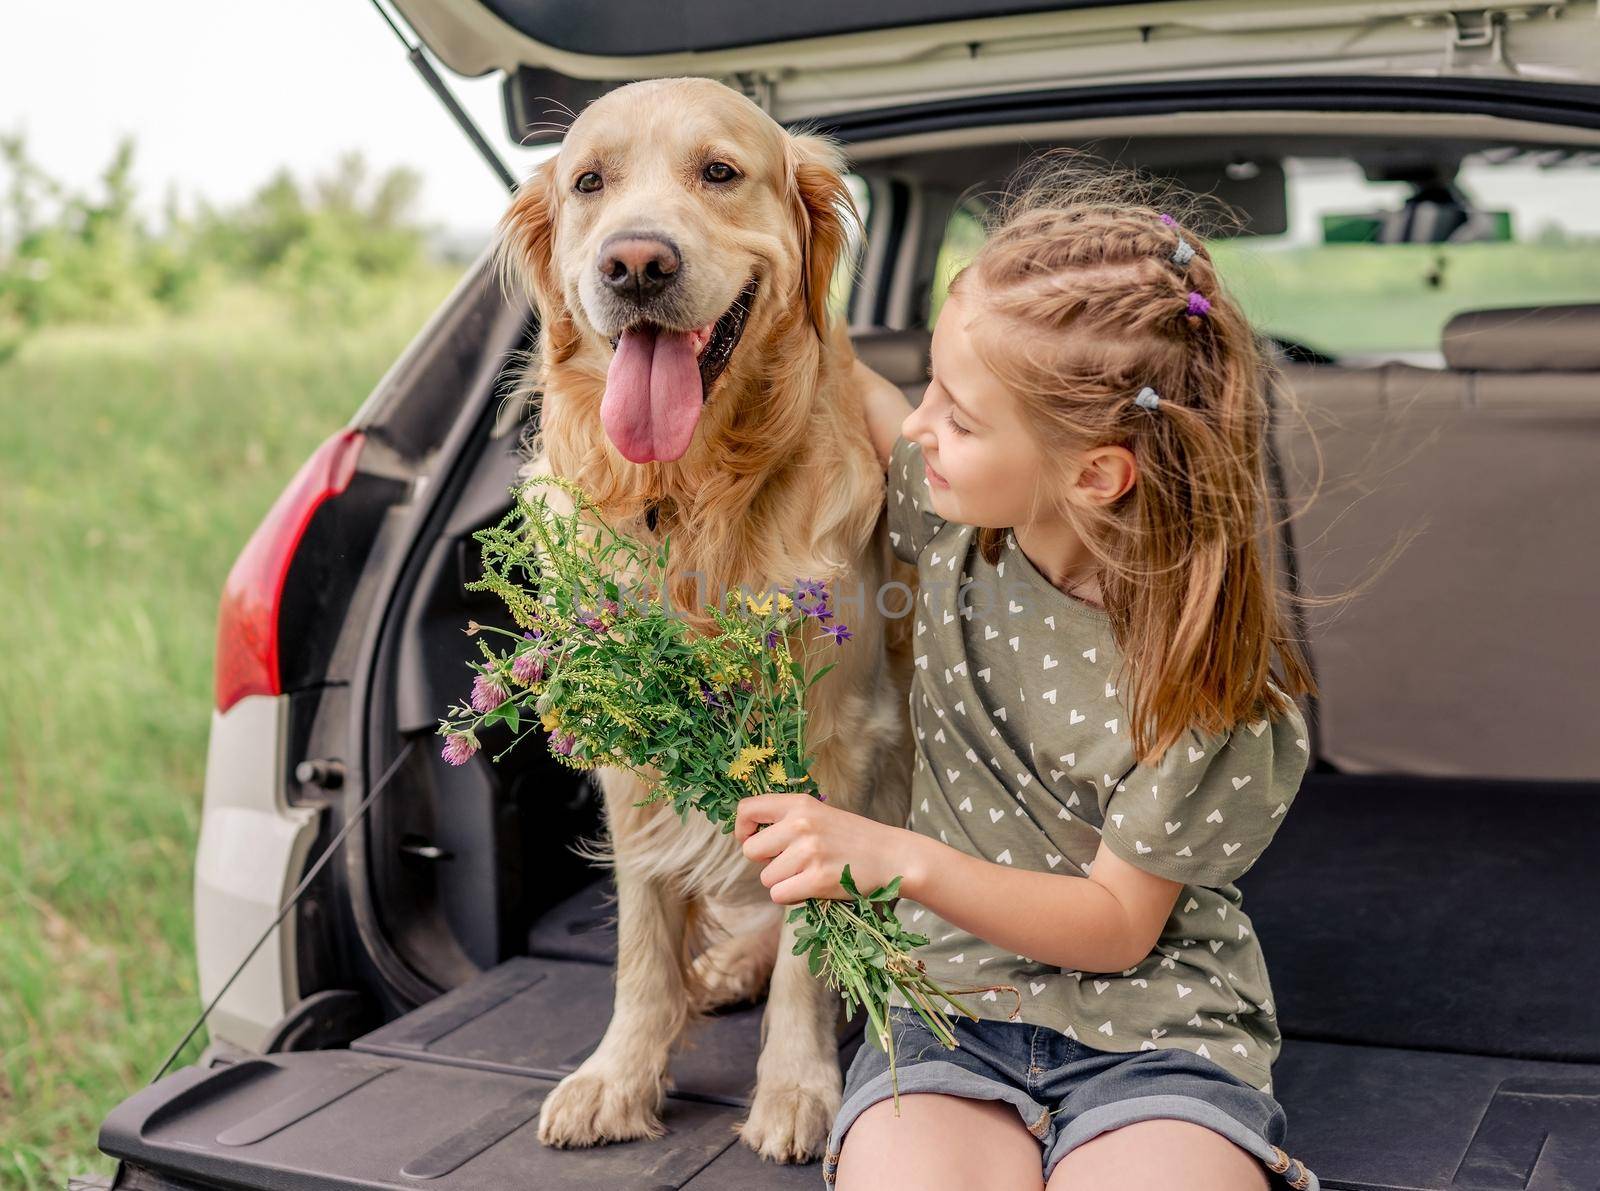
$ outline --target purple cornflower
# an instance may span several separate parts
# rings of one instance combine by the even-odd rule
[[[471,705],[477,712],[486,713],[493,710],[509,698],[511,694],[496,675],[479,674],[474,681],[470,698]]]
[[[796,602],[796,607],[806,616],[821,620],[831,619],[831,611],[827,606],[825,597],[821,597],[815,606],[809,606]]]
[[[447,739],[441,751],[442,758],[450,764],[457,766],[462,765],[478,751],[479,744],[471,732],[455,732],[447,734]]]
[[[794,592],[795,596],[807,595],[822,601],[826,601],[826,585],[821,581],[813,579],[797,580]]]
[[[550,737],[550,747],[552,752],[565,756],[571,756],[575,748],[577,741],[575,733],[557,732]]]
[[[523,638],[531,640],[536,639],[544,634],[542,629],[536,628],[532,630],[523,632]]]
[[[824,634],[832,635],[836,643],[841,643],[846,640],[851,639],[853,635],[846,626],[841,623],[835,625],[829,626],[823,629]]]
[[[1211,308],[1211,302],[1197,291],[1191,291],[1188,295],[1188,301],[1186,313],[1191,316],[1204,316]]]
[[[720,693],[701,681],[700,686],[700,693],[703,700],[706,704],[714,709],[723,710],[728,706],[727,701]]]
[[[514,660],[511,669],[512,676],[518,681],[526,685],[541,681],[544,677],[546,655],[541,648],[520,653]]]
[[[776,629],[771,629],[766,634],[764,640],[766,648],[775,649],[782,635],[780,631]]]
[[[1176,220],[1170,215],[1166,213],[1161,213],[1159,216],[1160,221],[1169,226],[1176,226]]]

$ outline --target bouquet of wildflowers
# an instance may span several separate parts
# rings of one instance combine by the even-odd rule
[[[499,758],[536,726],[550,733],[550,751],[561,763],[579,770],[605,765],[632,770],[653,784],[645,805],[669,797],[680,819],[693,809],[731,833],[740,799],[780,789],[821,795],[810,775],[805,694],[835,663],[814,668],[813,636],[826,652],[850,639],[848,627],[831,621],[826,585],[811,580],[762,596],[732,593],[704,610],[715,629],[697,633],[668,606],[666,580],[670,535],[654,553],[609,527],[580,488],[561,477],[539,476],[515,492],[516,505],[498,525],[473,535],[482,545],[484,575],[466,589],[494,591],[503,599],[521,633],[468,622],[482,653],[467,706],[454,706],[440,724],[444,760],[462,765],[481,748],[477,731],[502,722],[515,736]],[[857,889],[847,864],[838,879],[849,899],[808,899],[788,915],[801,919],[794,954],[806,953],[809,970],[843,995],[848,1019],[864,1007],[893,1071],[894,1051],[886,1013],[890,988],[897,989],[948,1048],[957,1044],[934,996],[977,1018],[925,975],[925,965],[909,953],[929,940],[905,929],[886,904],[897,898],[900,876],[870,893]],[[562,516],[532,489],[549,484],[570,494],[575,512]],[[484,637],[489,633],[507,638],[498,651]],[[625,591],[618,578],[637,577],[638,588]]]

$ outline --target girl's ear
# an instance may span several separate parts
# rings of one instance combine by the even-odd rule
[[[557,159],[552,157],[539,165],[518,187],[510,205],[497,223],[493,267],[503,295],[511,302],[517,297],[532,297],[539,311],[546,356],[559,361],[569,355],[577,340],[577,329],[565,304],[560,277],[554,259],[557,205],[554,187]]]
[[[835,268],[847,245],[850,226],[860,227],[859,218],[843,175],[846,163],[842,150],[834,141],[815,133],[786,133],[785,149],[791,211],[797,227],[801,249],[804,299],[811,323],[820,339],[827,340],[828,296]]]

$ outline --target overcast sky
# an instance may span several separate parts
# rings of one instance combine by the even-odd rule
[[[0,130],[26,132],[30,154],[50,175],[93,194],[121,133],[137,136],[134,170],[142,210],[158,221],[169,181],[176,183],[182,210],[191,211],[197,193],[220,205],[242,200],[285,165],[303,182],[330,170],[341,151],[360,148],[375,175],[394,165],[412,165],[425,175],[417,211],[424,220],[485,236],[508,202],[507,192],[411,65],[401,44],[368,0],[276,0],[271,4],[246,4],[236,0],[21,0],[6,5],[0,44]],[[543,155],[511,144],[503,128],[496,75],[466,80],[434,64],[518,179]]]
[[[461,235],[487,237],[509,195],[405,58],[402,46],[368,0],[279,0],[271,5],[222,0],[33,0],[9,6],[0,38],[0,129],[26,131],[31,154],[50,174],[92,194],[121,133],[136,134],[135,178],[143,211],[155,222],[170,182],[176,184],[182,210],[192,211],[196,194],[220,205],[245,199],[283,165],[303,182],[330,170],[342,150],[362,149],[374,174],[403,163],[423,172],[418,214]],[[1528,167],[1464,173],[1463,181],[1482,205],[1511,207],[1523,235],[1552,219],[1575,231],[1600,232],[1600,204],[1593,201],[1599,167],[1550,173]],[[519,180],[545,153],[511,145],[503,126],[497,76],[463,79],[440,66],[444,78]],[[1317,209],[1355,209],[1398,200],[1369,191],[1347,173],[1321,178],[1303,190],[1293,219],[1295,240],[1318,235]]]

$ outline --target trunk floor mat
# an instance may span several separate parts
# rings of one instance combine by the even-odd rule
[[[610,1016],[612,968],[580,961],[519,956],[356,1041],[350,1050],[268,1055],[208,1069],[187,1066],[121,1103],[103,1123],[102,1150],[175,1185],[299,1189],[434,1187],[446,1191],[524,1186],[555,1189],[628,1188],[716,1191],[823,1187],[820,1163],[780,1165],[760,1159],[734,1135],[753,1084],[762,1006],[730,1007],[702,1025],[672,1060],[664,1137],[570,1150],[547,1149],[536,1138],[538,1108],[556,1082],[595,1049]],[[1324,1187],[1424,1191],[1552,1190],[1600,1185],[1600,1065],[1533,1061],[1289,1039],[1274,1070],[1275,1089],[1291,1120],[1287,1150],[1315,1172]],[[848,1065],[862,1039],[860,1014],[841,1034],[841,1065]]]

